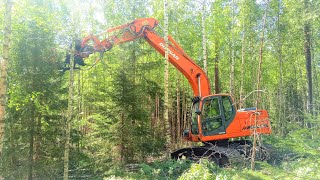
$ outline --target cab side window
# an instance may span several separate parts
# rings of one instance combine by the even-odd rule
[[[192,109],[191,119],[192,123],[191,126],[191,130],[192,134],[196,134],[195,135],[199,134],[198,127],[198,116],[196,112],[197,109],[199,109],[199,102],[195,103],[194,102]]]
[[[222,96],[222,99],[223,109],[224,107],[223,111],[225,116],[225,120],[227,121],[231,120],[232,116],[233,118],[234,112],[234,107],[232,103],[232,102],[228,96]]]

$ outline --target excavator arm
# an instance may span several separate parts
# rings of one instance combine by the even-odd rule
[[[114,45],[123,43],[133,41],[138,38],[143,38],[162,55],[165,56],[165,44],[164,39],[155,32],[154,29],[158,24],[158,20],[151,18],[141,18],[143,19],[138,19],[130,23],[119,26],[114,28],[108,29],[99,35],[105,34],[109,35],[107,38],[101,41],[94,35],[90,35],[86,37],[82,40],[81,46],[85,47],[90,40],[94,42],[93,48],[93,52],[103,52],[111,50]],[[209,81],[206,75],[202,69],[187,55],[176,41],[170,36],[169,37],[168,51],[169,55],[169,62],[177,68],[188,80],[193,90],[195,97],[199,97],[206,96],[210,94],[210,86]]]

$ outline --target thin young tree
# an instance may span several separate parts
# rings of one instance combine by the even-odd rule
[[[283,56],[283,39],[281,29],[281,20],[282,20],[280,15],[281,9],[281,3],[282,2],[278,1],[277,12],[277,31],[278,39],[277,50],[279,65],[279,84],[278,101],[279,99],[277,111],[278,115],[276,126],[276,132],[280,133],[278,134],[282,133],[284,128],[282,128],[283,120],[284,119],[285,119],[284,115],[285,113],[284,108],[285,110],[284,95],[284,91],[283,87],[284,85],[284,81]]]
[[[259,109],[261,98],[260,86],[261,82],[262,70],[263,54],[264,40],[264,34],[266,24],[267,14],[269,3],[269,1],[267,1],[263,19],[262,31],[260,48],[259,55],[259,64],[258,69],[257,88],[257,92],[256,107],[256,111]],[[255,159],[257,147],[257,141],[258,135],[256,130],[254,127],[253,138],[253,147],[251,159],[251,169],[254,170],[255,168]],[[257,116],[258,112],[256,112],[255,120],[254,119],[255,124],[255,128],[256,127],[258,115]]]
[[[70,136],[72,127],[72,123],[74,111],[74,68],[75,62],[74,64],[74,59],[75,45],[76,47],[75,41],[77,36],[76,33],[76,28],[79,23],[79,13],[76,11],[71,13],[72,25],[72,29],[74,34],[72,37],[72,45],[70,51],[70,64],[68,92],[68,105],[66,121],[66,125],[65,130],[66,128],[65,136],[64,157],[64,166],[63,179],[66,180],[69,178],[69,163],[70,143],[71,138]]]
[[[204,70],[206,74],[208,74],[207,63],[207,50],[206,45],[207,41],[205,27],[206,29],[205,22],[206,18],[205,20],[206,3],[206,0],[203,0],[202,3],[202,42],[203,54],[203,58]]]
[[[216,39],[215,46],[215,51],[214,66],[214,80],[215,92],[216,94],[220,93],[220,89],[219,82],[220,82],[219,75],[219,47],[218,42]]]
[[[168,41],[168,1],[166,0],[164,0],[164,32],[165,50],[165,59],[164,78],[164,113],[165,129],[167,136],[167,145],[169,145],[171,141],[170,136],[170,130],[169,111],[169,60]]]
[[[235,93],[235,84],[234,80],[235,74],[235,39],[234,35],[235,23],[235,0],[232,0],[232,12],[231,31],[231,59],[230,76],[230,93],[233,97]]]
[[[242,98],[243,98],[244,91],[243,93],[244,86],[244,82],[245,62],[245,56],[246,50],[245,52],[246,44],[246,39],[245,41],[246,36],[246,32],[245,17],[243,17],[242,22],[243,29],[242,30],[242,40],[241,57],[241,71],[240,75],[241,77],[240,84],[239,101],[239,108],[240,110],[243,106],[243,102],[244,103]],[[243,7],[245,6],[245,2],[244,0],[242,5]]]
[[[311,46],[311,24],[307,18],[306,16],[306,19],[304,23],[304,49],[306,64],[307,77],[308,87],[308,92],[307,109],[309,114],[313,115],[313,93],[312,74],[312,65]],[[309,12],[310,5],[310,1],[308,0],[304,0],[305,15],[308,16]]]
[[[69,83],[68,105],[68,109],[67,113],[65,141],[64,156],[64,168],[63,179],[66,180],[68,179],[69,173],[68,175],[69,169],[69,161],[70,141],[70,136],[72,120],[73,112],[74,84],[74,55],[72,52],[74,51],[75,47],[74,39],[73,38],[72,48],[71,46],[70,64]]]
[[[180,78],[181,80],[180,76],[180,72],[176,71],[177,72],[178,80],[177,78],[176,93],[177,98],[176,105],[177,110],[176,108],[177,117],[176,115],[177,120],[176,127],[177,131],[176,132],[177,142],[180,142],[181,136],[181,110],[180,112],[181,108],[180,99],[181,98],[180,91],[180,85],[181,87]]]

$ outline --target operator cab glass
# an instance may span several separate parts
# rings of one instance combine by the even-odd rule
[[[227,124],[231,124],[227,122],[229,122],[234,118],[235,114],[235,107],[230,97],[228,96],[222,96],[221,99],[222,97],[223,113],[224,111],[225,120]]]
[[[203,136],[208,136],[220,134],[225,134],[227,128],[234,118],[236,113],[236,109],[230,96],[222,96],[217,95],[213,96],[209,96],[203,99],[200,107],[200,101],[194,102],[191,111],[191,133],[194,135],[199,135],[198,117],[200,116],[201,127]]]
[[[235,108],[229,96],[212,96],[204,99],[203,99],[201,115],[201,124],[202,132],[204,136],[208,136],[218,134],[225,134],[226,132],[226,128],[228,127],[235,115]]]

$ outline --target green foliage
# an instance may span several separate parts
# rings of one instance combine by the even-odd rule
[[[191,163],[190,161],[180,160],[182,161],[167,160],[169,161],[161,162],[154,162],[153,164],[149,165],[143,164],[141,169],[140,172],[141,174],[146,175],[152,175],[150,176],[156,177],[160,179],[170,179],[179,177],[189,166],[190,168]]]
[[[295,131],[291,131],[286,138],[282,138],[274,136],[267,139],[268,143],[272,144],[273,148],[272,158],[270,162],[273,166],[267,164],[263,164],[262,167],[263,171],[267,172],[269,171],[270,176],[277,178],[283,178],[290,179],[296,177],[306,179],[318,179],[319,169],[319,146],[318,148],[319,140],[319,132],[307,128]]]
[[[189,169],[192,164],[190,161],[183,160],[179,161],[169,160],[165,160],[167,161],[156,161],[150,164],[139,164],[138,168],[135,172],[131,172],[125,171],[123,167],[115,167],[111,170],[105,173],[105,177],[107,178],[114,177],[119,177],[127,179],[176,179],[180,177],[187,169]]]
[[[271,161],[267,163],[258,162],[256,171],[238,167],[221,169],[206,160],[196,163],[185,161],[158,161],[148,164],[140,164],[138,172],[129,172],[124,169],[128,163],[139,163],[162,156],[166,150],[162,115],[163,111],[163,58],[142,39],[115,47],[110,52],[106,52],[100,63],[90,69],[84,68],[80,72],[76,71],[75,84],[76,89],[73,125],[71,136],[70,167],[70,175],[75,179],[87,178],[118,177],[130,179],[292,179],[296,178],[319,179],[319,133],[320,71],[316,61],[313,66],[314,90],[314,106],[317,111],[312,115],[308,113],[305,63],[303,47],[304,41],[303,24],[307,20],[312,26],[313,59],[319,59],[319,1],[310,1],[311,7],[305,10],[303,0],[284,0],[282,1],[270,1],[265,36],[265,45],[263,49],[262,88],[265,92],[261,106],[267,109],[272,123],[274,135],[266,138],[266,142],[272,145],[273,153]],[[141,17],[154,17],[163,25],[163,5],[161,1],[131,1],[127,0],[107,1],[57,1],[21,0],[14,4],[10,58],[8,75],[9,97],[7,112],[4,152],[1,158],[0,174],[9,179],[26,179],[31,170],[34,177],[40,179],[60,178],[62,174],[62,160],[64,147],[66,100],[67,93],[68,71],[64,74],[58,72],[59,66],[70,44],[71,35],[78,34],[80,38],[92,33],[96,34],[106,29],[120,25]],[[207,1],[206,21],[209,78],[213,86],[214,76],[215,58],[217,58],[220,75],[220,87],[224,93],[229,91],[230,65],[232,50],[235,54],[235,100],[239,99],[240,77],[244,77],[243,88],[245,95],[255,90],[259,52],[261,40],[262,15],[266,4],[261,1],[236,1],[235,14],[232,20],[232,2],[223,0]],[[169,32],[195,62],[202,67],[201,26],[201,3],[197,1],[169,1]],[[187,103],[180,107],[176,106],[176,86],[185,97],[180,97],[182,102],[192,96],[191,89],[184,78],[179,85],[176,70],[171,66],[169,84],[170,88],[171,119],[176,120],[177,108],[189,109]],[[256,95],[251,95],[245,100],[246,107],[254,106]],[[94,54],[84,61],[91,66],[100,55]],[[4,1],[0,1],[0,24],[3,24]],[[71,19],[79,19],[78,27],[72,27]],[[240,67],[242,56],[245,62],[244,67]],[[161,35],[161,27],[155,30]],[[0,43],[4,39],[0,31]]]
[[[287,138],[281,138],[274,136],[267,137],[264,143],[272,144],[272,150],[271,159],[267,162],[256,162],[256,170],[252,171],[248,167],[242,166],[236,166],[229,168],[218,168],[215,164],[203,158],[199,163],[183,160],[176,161],[170,160],[159,162],[155,162],[151,164],[140,164],[139,169],[135,172],[127,172],[120,168],[109,172],[104,176],[109,177],[119,177],[127,179],[178,179],[182,180],[189,179],[241,179],[245,180],[250,179],[254,180],[259,179],[263,179],[267,180],[272,179],[319,179],[319,168],[320,164],[319,157],[319,149],[318,145],[319,134],[304,129],[299,131],[292,131]],[[308,135],[313,135],[314,139],[312,141]]]
[[[207,167],[209,166],[207,165],[211,166],[212,163],[207,162],[203,161],[202,161],[198,164],[192,164],[192,165],[189,170],[182,174],[178,179],[181,180],[198,179],[206,179],[204,180],[214,179],[214,173],[213,175],[212,170],[210,173],[211,167]]]
[[[60,94],[66,92],[63,87],[63,80],[56,71],[57,65],[54,59],[58,58],[56,53],[52,50],[55,46],[54,25],[52,20],[52,15],[42,7],[30,6],[22,7],[27,2],[21,2],[21,4],[15,6],[15,10],[13,18],[13,35],[11,52],[8,75],[9,87],[8,92],[9,96],[7,112],[4,156],[1,160],[6,165],[1,167],[4,177],[14,179],[23,179],[30,171],[30,167],[34,167],[34,173],[41,177],[54,177],[61,172],[61,163],[60,158],[63,150],[62,139],[64,122],[61,113],[65,107],[66,103]],[[35,159],[38,163],[32,163],[30,159]]]

